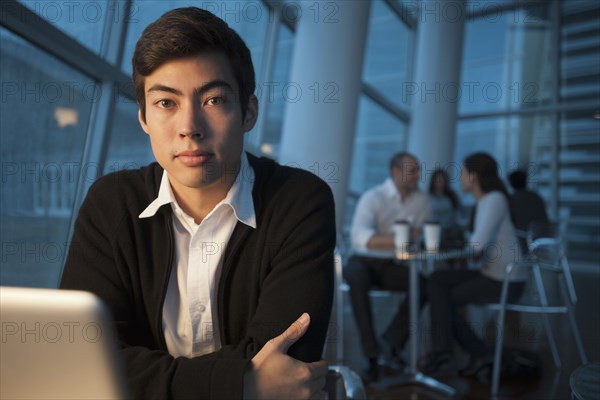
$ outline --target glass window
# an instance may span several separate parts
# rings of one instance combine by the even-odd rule
[[[107,16],[108,14],[116,24],[119,18],[122,18],[126,12],[125,6],[126,2],[120,1],[110,2],[111,13],[109,13],[109,2],[105,0],[52,1],[28,0],[18,0],[24,5],[40,17],[49,22],[94,52],[98,54],[100,53],[103,34]]]
[[[383,1],[376,1],[372,3],[363,69],[363,80],[369,84],[398,106],[408,107],[410,98],[402,95],[404,91],[403,84],[409,80],[409,66],[412,61],[410,50],[413,39],[413,34],[388,7]]]
[[[95,169],[81,164],[90,112],[93,104],[97,99],[97,86],[95,82],[4,29],[0,29],[0,69],[2,73],[2,104],[0,116],[2,171],[1,216],[2,258],[0,272],[0,284],[5,285],[48,287],[57,287],[64,258],[68,249],[68,230],[73,211],[76,188],[80,174],[95,179],[100,172]]]
[[[349,194],[346,200],[346,205],[344,221],[345,232],[349,229],[357,202],[361,194],[370,188],[384,181],[389,175],[389,161],[394,153],[403,150],[406,132],[406,126],[398,119],[363,94],[359,100],[359,105],[356,134],[354,145],[350,178]]]
[[[189,0],[185,1],[139,0],[133,2],[129,13],[130,17],[125,45],[122,69],[127,73],[131,73],[131,61],[136,43],[144,29],[167,11],[181,7],[197,6],[206,9],[221,18],[242,37],[252,54],[255,70],[258,74],[262,65],[262,52],[268,23],[270,18],[268,9],[259,1],[247,2],[219,1],[201,2]]]
[[[378,105],[366,96],[361,96],[359,103],[359,109],[356,134],[353,153],[350,186],[350,191],[360,193],[381,182],[389,176],[389,161],[393,154],[403,149],[406,127],[403,123]]]
[[[600,33],[598,17],[600,13],[600,5],[596,2],[561,2],[560,6],[562,10],[560,35],[561,39],[560,53],[561,67],[561,84],[560,93],[561,101],[571,103],[590,101],[600,103]]]
[[[459,110],[460,114],[479,112],[487,112],[532,107],[551,100],[555,70],[551,62],[551,35],[544,7],[534,8],[529,7],[493,13],[466,23],[463,57],[463,62],[459,102]]]
[[[139,1],[132,1],[127,28],[127,35],[125,41],[123,62],[122,67],[123,71],[129,74],[132,72],[131,61],[134,52],[135,46],[144,29],[166,12],[174,8],[192,6],[194,5],[195,1],[174,1],[170,0],[166,1],[149,0]]]
[[[250,50],[256,75],[258,81],[263,65],[264,53],[267,30],[271,17],[268,10],[261,2],[257,1],[239,2],[224,1],[219,3],[219,13],[215,13],[226,21],[230,27],[236,31],[244,41]],[[212,10],[208,6],[207,10]]]
[[[120,94],[117,99],[108,139],[108,148],[104,168],[104,173],[114,172],[125,169],[135,169],[146,165],[151,162],[155,161],[148,136],[142,129],[137,118],[138,109],[136,101]]]
[[[599,228],[600,222],[600,118],[594,117],[596,110],[588,109],[574,112],[562,113],[560,120],[560,134],[559,151],[560,157],[558,165],[558,203],[559,213],[569,216],[568,221],[569,256],[576,258],[586,258],[590,260],[596,260],[600,258],[600,251],[597,245],[600,234]]]
[[[502,13],[507,11],[501,11],[500,8],[511,3],[514,3],[514,0],[496,0],[492,1],[468,1],[465,5],[467,12],[479,12],[488,13],[492,15]]]
[[[288,101],[293,101],[297,94],[296,88],[293,84],[289,83],[289,77],[294,41],[294,36],[290,29],[281,24],[276,49],[276,53],[272,76],[270,81],[259,84],[259,88],[256,92],[260,98],[267,96],[268,101],[264,102],[266,109],[263,114],[266,119],[262,139],[261,148],[267,154],[272,152],[274,156],[278,155],[285,106]]]
[[[567,233],[569,257],[586,260],[596,260],[600,258],[600,251],[598,245],[600,218],[600,110],[598,106],[600,102],[600,32],[598,28],[598,16],[600,12],[600,3],[585,1],[564,1],[559,3],[560,13],[560,102],[564,104],[577,105],[577,110],[560,114],[559,160],[555,160],[558,170],[557,205],[559,215],[568,215]]]

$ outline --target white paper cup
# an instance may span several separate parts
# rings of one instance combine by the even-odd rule
[[[395,222],[393,227],[394,239],[394,244],[397,251],[406,251],[408,247],[410,240],[410,225],[406,222],[400,221],[402,222]]]
[[[441,237],[441,228],[439,224],[435,223],[426,223],[424,226],[424,233],[425,247],[427,251],[438,251],[440,243]]]

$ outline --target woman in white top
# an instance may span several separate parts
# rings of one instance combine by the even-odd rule
[[[459,307],[469,304],[481,304],[499,301],[505,267],[510,263],[518,260],[521,256],[511,217],[507,190],[498,175],[497,162],[487,153],[475,153],[465,158],[461,174],[461,182],[462,190],[470,193],[475,197],[476,203],[471,220],[471,229],[472,233],[469,244],[481,268],[476,269],[450,270],[437,271],[430,276],[428,283],[433,341],[433,351],[429,356],[424,369],[426,373],[439,375],[456,373],[456,365],[452,356],[454,338],[471,357],[470,365],[460,372],[464,375],[473,375],[481,368],[491,362],[492,351],[471,328],[459,313]],[[509,286],[508,301],[514,301],[519,297],[524,286],[524,271],[517,271],[511,279],[517,282]],[[479,332],[482,333],[484,327],[480,326]]]

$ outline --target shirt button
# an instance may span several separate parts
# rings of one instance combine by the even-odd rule
[[[204,312],[206,309],[205,305],[201,304],[198,306],[198,310],[201,312]]]

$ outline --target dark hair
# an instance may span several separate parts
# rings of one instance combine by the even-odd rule
[[[451,201],[453,209],[457,209],[459,206],[459,201],[454,191],[450,188],[449,183],[449,177],[445,170],[441,169],[435,169],[432,175],[429,186],[429,192],[432,193],[434,192],[435,179],[439,176],[443,177],[445,184],[443,190],[443,194]]]
[[[144,121],[146,108],[144,88],[145,78],[167,61],[192,56],[205,51],[217,51],[226,55],[233,70],[239,89],[239,98],[243,120],[245,116],[250,97],[255,91],[255,73],[249,49],[239,35],[233,30],[221,19],[209,12],[195,7],[175,9],[165,13],[157,20],[146,27],[136,45],[132,61],[134,90]]]
[[[465,168],[471,173],[475,173],[482,191],[486,193],[496,190],[502,192],[506,199],[508,204],[510,205],[510,200],[508,192],[504,184],[498,174],[498,165],[494,158],[489,154],[482,152],[477,152],[466,157],[463,162]],[[473,228],[475,217],[477,207],[474,207],[472,217],[471,215],[470,227]],[[514,222],[511,208],[509,207],[511,218]]]
[[[390,170],[395,167],[401,169],[403,168],[404,159],[408,157],[412,158],[416,160],[417,160],[417,157],[410,153],[405,151],[401,152],[399,152],[392,156],[391,160],[390,161]]]
[[[475,173],[478,179],[479,184],[483,192],[486,193],[495,190],[501,191],[508,199],[508,193],[504,184],[498,174],[498,165],[493,157],[486,153],[478,152],[470,155],[465,158],[463,163],[465,168],[471,173]]]
[[[512,188],[516,190],[523,189],[526,187],[527,181],[527,173],[523,170],[516,170],[509,174],[508,179],[510,184]]]

